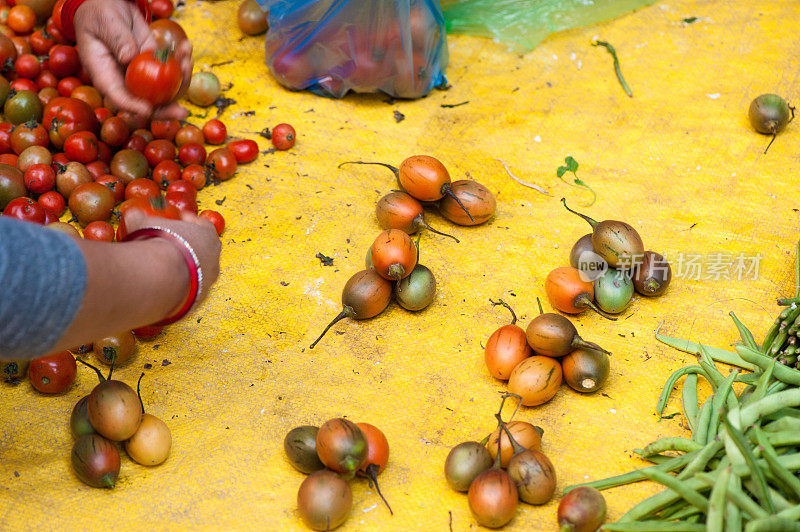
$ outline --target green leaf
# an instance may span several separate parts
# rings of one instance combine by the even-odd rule
[[[574,173],[577,171],[578,167],[578,163],[573,157],[569,156],[565,157],[565,162],[569,171]]]
[[[561,178],[565,174],[568,169],[568,168],[564,166],[560,166],[557,170],[557,177]]]

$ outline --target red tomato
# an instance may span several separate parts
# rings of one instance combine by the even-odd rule
[[[67,39],[60,27],[55,26],[53,18],[57,16],[56,15],[54,10],[54,15],[47,22],[45,26],[45,31],[54,39],[57,44],[69,44],[69,39]],[[60,15],[58,15],[59,21],[60,19]]]
[[[40,89],[38,86],[33,80],[26,78],[20,77],[11,82],[10,87],[13,91],[19,92],[25,90],[36,92]]]
[[[30,363],[28,374],[32,385],[40,392],[50,394],[60,393],[64,391],[74,382],[77,372],[77,366],[74,356],[68,351],[64,351],[35,359]]]
[[[193,164],[197,164],[201,165],[205,163],[206,157],[206,150],[202,145],[194,143],[188,143],[180,147],[178,151],[178,159],[182,166],[187,166]]]
[[[49,209],[43,207],[44,215],[45,213],[45,218],[44,225],[47,225],[51,223],[59,221],[58,217],[54,212]]]
[[[96,135],[99,131],[99,124],[92,108],[80,99],[56,97],[45,106],[42,123],[49,130],[51,143],[57,148],[63,147],[64,141],[71,134],[81,131],[90,131]]]
[[[154,167],[162,161],[175,159],[175,147],[170,141],[163,139],[157,139],[148,143],[143,153],[151,167]]]
[[[171,0],[150,0],[150,8],[152,13],[153,19],[166,19],[170,18],[174,10],[174,6]]]
[[[188,180],[179,179],[179,180],[170,182],[167,187],[166,190],[167,193],[174,192],[183,192],[192,195],[195,199],[197,195],[197,190]]]
[[[208,144],[217,145],[224,143],[224,142],[227,137],[227,128],[219,119],[212,119],[203,126],[202,130],[205,140]]]
[[[171,160],[165,160],[158,163],[153,170],[152,175],[152,179],[162,188],[167,188],[169,184],[180,179],[181,175],[181,167],[175,162]]]
[[[15,46],[12,40],[4,35],[0,37],[0,67],[12,66],[18,54]]]
[[[20,220],[32,222],[40,224],[44,224],[45,220],[44,208],[40,204],[29,198],[25,197],[20,197],[10,201],[6,206],[2,215]]]
[[[81,81],[76,77],[70,76],[62,79],[58,82],[57,89],[59,93],[62,97],[71,97],[73,91],[81,86]]]
[[[105,107],[96,107],[94,109],[95,115],[98,121],[102,126],[108,119],[113,117],[113,113],[109,109]]]
[[[225,221],[223,217],[219,212],[212,210],[204,210],[199,213],[199,217],[209,220],[214,226],[218,235],[221,236],[224,231],[225,227]]]
[[[38,202],[42,207],[51,211],[57,216],[62,216],[66,209],[66,201],[62,195],[56,191],[50,191],[44,193],[38,198]]]
[[[26,5],[14,5],[9,11],[6,23],[12,30],[19,34],[27,34],[32,31],[36,23],[36,15],[32,8]]]
[[[58,84],[58,79],[52,72],[48,70],[43,70],[36,78],[36,83],[40,90],[49,87],[56,88]]]
[[[98,156],[98,160],[105,162],[106,164],[110,164],[112,159],[113,155],[109,146],[105,143],[101,141],[97,141]]]
[[[128,65],[125,76],[126,85],[133,95],[147,100],[155,106],[166,104],[175,98],[180,88],[182,80],[182,74],[180,64],[172,55],[168,48],[162,50],[142,52],[133,59]]]
[[[73,78],[78,80],[81,84],[76,87],[74,87],[69,96],[85,102],[94,110],[103,106],[103,98],[97,89],[91,86],[83,84],[83,81],[77,78]]]
[[[198,190],[202,189],[206,184],[208,178],[207,177],[206,169],[202,165],[193,164],[185,167],[180,178],[188,182]]]
[[[75,161],[86,164],[97,159],[98,155],[97,138],[94,133],[87,131],[80,131],[73,134],[66,138],[63,146],[64,152],[71,161]]]
[[[90,75],[86,69],[81,65],[81,67],[77,75],[77,76],[81,81],[84,85],[91,86],[92,84],[92,80]]]
[[[6,122],[2,122],[4,123],[0,123],[0,154],[6,153],[10,153],[12,151],[11,144],[11,135],[14,128],[13,124]]]
[[[114,228],[107,221],[93,221],[84,228],[83,235],[84,238],[89,240],[109,242],[113,242],[114,238]]]
[[[70,162],[67,156],[62,152],[53,154],[52,159],[52,163],[56,172],[60,170],[57,166],[64,166]]]
[[[146,340],[150,340],[154,338],[160,334],[163,330],[163,326],[148,325],[150,326],[145,326],[132,330],[133,334],[139,339]]]
[[[62,78],[76,75],[80,69],[80,60],[76,49],[72,46],[58,44],[52,47],[49,52],[49,68],[57,77]]]
[[[96,182],[108,187],[113,192],[116,204],[124,200],[125,189],[125,185],[123,181],[117,177],[110,174],[106,174],[96,179]]]
[[[174,138],[174,143],[179,147],[190,143],[203,144],[205,140],[201,129],[191,124],[186,124],[179,129]]]
[[[95,160],[85,165],[87,169],[96,181],[101,177],[110,173],[110,169],[108,165],[103,161],[99,160]]]
[[[31,146],[37,146],[48,147],[48,138],[46,130],[38,123],[33,121],[20,124],[13,129],[10,138],[10,143],[13,152],[18,155],[27,148]]]
[[[230,179],[236,171],[237,167],[236,159],[232,152],[227,148],[218,148],[211,152],[207,159],[206,166],[210,171],[212,176],[220,181],[224,181]]]
[[[255,160],[258,154],[258,146],[256,142],[248,139],[230,142],[227,146],[235,156],[238,164],[247,163]]]
[[[176,220],[180,219],[180,212],[174,207],[166,202],[160,195],[158,198],[151,198],[149,201],[142,198],[133,198],[124,202],[120,205],[119,210],[122,215],[129,210],[134,209],[142,210],[146,216],[153,216]],[[124,215],[120,221],[117,230],[116,238],[118,242],[123,240],[128,233],[126,228]]]
[[[10,153],[0,154],[0,163],[15,166],[17,165],[18,157],[16,154]]]
[[[56,43],[55,38],[44,30],[37,30],[30,35],[29,40],[33,53],[39,55],[46,55],[49,51]]]
[[[135,150],[143,153],[148,143],[146,139],[140,135],[136,134],[133,134],[125,141],[124,146],[126,148]]]
[[[103,122],[100,134],[101,140],[111,146],[115,147],[123,145],[129,137],[129,129],[125,120],[117,116],[112,116]]]
[[[145,199],[161,197],[161,192],[158,183],[149,178],[138,178],[133,180],[126,186],[124,196],[126,200],[134,198],[141,198]]]
[[[148,143],[149,143],[156,139],[152,132],[148,129],[141,128],[139,129],[135,129],[132,134],[141,136]],[[129,127],[130,130],[130,124]]]
[[[154,138],[157,139],[165,139],[171,142],[173,141],[177,133],[181,128],[181,124],[176,120],[153,120],[150,125],[150,129]]]
[[[295,144],[296,133],[293,127],[288,124],[283,123],[274,127],[271,134],[271,140],[276,149],[281,150],[288,150]]]
[[[185,192],[168,192],[165,196],[166,202],[174,207],[182,213],[187,212],[197,215],[198,209],[195,195]]]
[[[37,57],[32,54],[23,54],[18,56],[13,67],[18,76],[33,80],[41,73],[41,66]]]
[[[43,194],[53,189],[55,185],[55,173],[51,166],[46,164],[34,164],[25,171],[24,176],[25,187],[30,191],[37,194]]]
[[[47,104],[54,98],[59,96],[57,91],[58,90],[52,87],[46,87],[38,91],[38,96],[43,105]]]

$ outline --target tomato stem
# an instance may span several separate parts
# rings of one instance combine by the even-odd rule
[[[102,374],[98,368],[86,362],[80,357],[76,357],[76,361],[81,363],[85,365],[93,370],[97,373],[100,383],[101,382],[105,381],[106,379]]]
[[[511,306],[507,304],[504,300],[498,298],[498,301],[494,301],[490,298],[489,300],[492,305],[495,306],[501,305],[508,309],[512,316],[511,325],[516,324],[517,320],[517,316]]]
[[[376,464],[370,464],[366,467],[365,471],[372,484],[374,484],[376,490],[378,494],[385,504],[391,515],[393,515],[393,512],[388,502],[381,492],[378,482],[377,477],[377,471],[381,468]]]
[[[352,161],[351,161],[346,161],[339,164],[337,168],[341,168],[343,165],[348,164],[376,165],[384,166],[392,171],[395,175],[395,177],[399,179],[399,170],[398,168],[388,164],[379,162]]]
[[[597,225],[597,221],[587,216],[577,212],[569,208],[566,203],[566,199],[562,197],[561,201],[567,210],[572,213],[582,218],[590,224],[593,228]]]
[[[139,399],[141,407],[141,410],[143,414],[145,413],[145,409],[143,403],[140,392],[140,385],[141,381],[145,374],[142,372],[137,382],[137,395]]]
[[[462,202],[452,191],[449,184],[447,183],[442,186],[442,192],[447,195],[454,199],[457,203],[468,216],[473,223],[475,222],[473,217],[466,207]]]
[[[313,349],[316,345],[328,331],[331,327],[339,321],[351,315],[353,310],[351,308],[348,312],[349,307],[345,307],[327,326],[316,340],[310,345],[310,349]]]

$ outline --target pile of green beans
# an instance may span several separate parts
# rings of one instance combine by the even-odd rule
[[[614,523],[605,524],[601,530],[625,532],[698,531],[721,532],[725,531],[768,532],[800,531],[800,371],[780,359],[790,360],[796,340],[799,327],[792,329],[794,322],[800,323],[800,295],[800,289],[792,299],[778,301],[786,306],[759,346],[751,332],[731,313],[742,339],[735,346],[735,352],[710,347],[658,334],[656,338],[665,344],[698,356],[698,363],[678,369],[668,379],[656,405],[657,414],[662,415],[673,388],[681,378],[686,377],[681,392],[683,415],[691,431],[691,438],[669,437],[660,439],[634,451],[654,465],[609,478],[567,487],[565,493],[582,484],[601,490],[644,480],[661,483],[665,490],[638,503]],[[698,404],[697,383],[702,376],[714,391],[702,404]],[[751,371],[742,375],[738,368],[723,376],[715,364],[715,360]],[[737,396],[733,386],[737,382],[745,383],[745,389]],[[800,263],[795,274],[800,288]]]

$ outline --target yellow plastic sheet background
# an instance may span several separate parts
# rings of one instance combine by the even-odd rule
[[[73,404],[95,386],[94,374],[80,367],[77,384],[60,397],[40,397],[28,384],[0,387],[0,529],[136,529],[303,529],[295,510],[296,491],[303,478],[284,459],[281,441],[290,428],[340,416],[377,425],[388,435],[392,455],[380,482],[396,513],[391,517],[364,480],[354,482],[354,508],[345,530],[447,530],[452,515],[452,530],[475,529],[465,496],[447,488],[441,468],[450,446],[488,434],[503,385],[485,370],[481,345],[495,328],[507,322],[507,313],[487,301],[501,296],[514,306],[524,327],[535,314],[547,272],[567,262],[570,245],[590,228],[559,205],[564,195],[576,206],[587,196],[556,179],[555,170],[568,154],[580,161],[579,176],[597,190],[598,202],[585,212],[596,218],[624,219],[639,229],[647,247],[675,257],[679,252],[701,255],[702,280],[677,279],[664,297],[654,300],[636,299],[616,324],[586,313],[576,319],[581,334],[613,351],[612,374],[602,394],[582,396],[564,387],[548,405],[522,409],[517,417],[545,428],[543,450],[556,466],[560,486],[623,472],[644,464],[630,452],[660,436],[686,434],[679,417],[657,422],[653,407],[667,374],[692,358],[656,344],[651,336],[662,320],[666,333],[724,347],[737,337],[726,313],[733,309],[759,339],[776,313],[774,297],[791,293],[797,224],[798,126],[792,123],[764,157],[767,138],[752,131],[747,122],[748,102],[762,92],[775,92],[797,101],[797,4],[792,1],[665,1],[609,23],[556,35],[523,58],[486,39],[451,37],[450,89],[417,101],[386,103],[384,96],[349,97],[340,102],[283,90],[268,75],[263,59],[263,37],[243,38],[235,23],[236,1],[190,2],[176,16],[194,40],[196,69],[213,68],[237,103],[223,114],[232,135],[253,138],[257,131],[284,121],[294,124],[300,138],[292,151],[262,155],[228,182],[200,193],[201,206],[220,209],[228,220],[220,280],[205,307],[152,342],[140,344],[135,360],[115,374],[132,384],[148,362],[142,393],[148,411],[166,420],[173,432],[173,453],[164,465],[148,470],[123,457],[120,482],[113,492],[87,488],[70,472],[68,418]],[[396,163],[416,152],[436,155],[457,180],[468,174],[498,194],[497,217],[485,226],[458,229],[431,212],[429,222],[460,237],[461,245],[428,233],[421,238],[421,259],[439,278],[438,298],[428,310],[414,315],[394,306],[374,320],[339,323],[313,351],[306,347],[340,309],[340,291],[349,275],[362,268],[365,251],[379,231],[373,212],[376,199],[396,186],[390,173],[380,167],[335,168],[341,160],[364,159]],[[757,279],[705,279],[716,253],[762,255]],[[508,529],[553,530],[556,500],[542,507],[522,505]],[[613,520],[657,486],[641,484],[605,492]],[[595,36],[614,44],[635,98],[624,96],[605,50],[589,46]],[[548,198],[509,179],[496,157],[506,161],[514,174],[551,190]],[[323,266],[315,256],[319,251],[335,259],[332,267]],[[666,413],[680,411],[679,401],[672,400]]]

